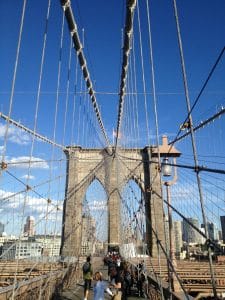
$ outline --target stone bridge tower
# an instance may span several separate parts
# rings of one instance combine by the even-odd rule
[[[82,203],[88,186],[96,179],[100,181],[106,192],[108,199],[109,225],[109,245],[114,246],[120,244],[120,208],[121,202],[120,195],[123,187],[131,178],[137,183],[143,192],[145,199],[146,223],[146,234],[148,247],[151,255],[156,257],[157,253],[157,247],[154,234],[152,233],[152,229],[158,234],[158,238],[164,243],[165,238],[164,229],[164,220],[163,203],[161,196],[160,174],[158,170],[158,155],[156,147],[146,147],[143,149],[119,149],[116,155],[113,154],[113,149],[85,149],[73,146],[67,148],[66,154],[67,158],[67,168],[66,195],[64,203],[63,218],[62,241],[61,252],[62,256],[78,256],[80,252],[81,248],[82,214]],[[162,157],[168,150],[167,137],[159,148]],[[176,150],[173,147],[172,151]]]

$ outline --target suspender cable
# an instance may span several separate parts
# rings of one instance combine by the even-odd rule
[[[41,59],[40,74],[39,73],[38,89],[37,93],[36,104],[34,120],[34,128],[33,130],[35,133],[36,129],[38,112],[41,84],[42,80],[43,68],[45,54],[45,50],[47,34],[47,30],[48,26],[47,27],[49,17],[50,7],[51,0],[49,0],[48,3],[47,13],[46,20],[46,25],[44,34],[43,39],[43,43]],[[20,227],[19,246],[19,250],[20,252],[21,245],[21,241],[23,230],[23,223],[25,216],[25,209],[28,201],[28,197],[29,189],[28,189],[25,194],[22,206],[21,222]],[[28,187],[29,184],[31,171],[31,163],[30,163],[32,159],[34,150],[34,143],[35,137],[33,134],[31,144],[30,155],[28,171],[28,176],[26,182]],[[16,269],[14,277],[13,288],[12,295],[12,299],[14,299],[15,295],[15,290],[17,282],[17,278],[19,261],[19,256],[16,261]]]
[[[197,154],[195,137],[193,127],[193,122],[192,118],[190,101],[187,81],[185,64],[184,57],[180,28],[177,8],[176,1],[177,0],[173,0],[174,11],[176,24],[178,41],[180,54],[181,63],[183,79],[185,93],[187,109],[188,113],[188,119],[190,126],[191,137],[193,154],[196,170],[196,176],[198,187],[202,214],[203,222],[207,238],[208,240],[209,236],[207,225],[207,219],[205,213],[204,201],[200,176],[198,168],[198,158]],[[209,264],[212,283],[213,292],[215,300],[216,299],[218,299],[217,295],[216,284],[214,273],[214,271],[212,261],[212,256],[210,247],[208,247]]]
[[[151,144],[150,137],[149,122],[148,117],[148,109],[147,100],[146,89],[145,68],[143,48],[142,37],[141,23],[140,16],[139,4],[138,2],[137,9],[137,15],[138,29],[139,35],[140,53],[140,59],[142,78],[141,78],[143,90],[144,106],[145,121],[147,137],[147,145],[149,145]]]
[[[133,20],[134,12],[136,5],[136,0],[127,0],[126,20],[125,24],[124,33],[124,38],[123,55],[122,68],[121,75],[120,88],[119,97],[120,95],[119,102],[117,125],[115,143],[115,152],[117,147],[118,142],[118,138],[120,130],[122,116],[123,114],[123,108],[124,100],[126,89],[127,72],[129,63],[129,56],[131,48],[132,41],[133,25]]]
[[[20,27],[18,41],[16,55],[15,63],[14,68],[12,84],[10,97],[9,106],[9,111],[8,116],[6,120],[7,121],[5,134],[4,139],[3,150],[2,161],[4,161],[5,157],[6,149],[7,145],[7,141],[9,129],[9,120],[11,116],[12,112],[12,108],[14,96],[16,79],[17,75],[17,71],[19,59],[21,44],[23,30],[25,14],[27,1],[25,0],[24,0],[23,5]]]
[[[151,28],[150,9],[150,5],[148,0],[146,0],[147,22],[148,20],[148,35],[150,54],[151,75],[152,87],[153,98],[154,116],[155,121],[156,141],[157,153],[159,169],[161,170],[161,161],[159,147],[159,124],[158,120],[157,99],[156,93],[155,76],[155,71],[154,62],[153,51],[152,32]],[[164,234],[164,237],[165,245],[167,253],[168,253],[168,249],[171,251],[167,242],[166,233],[165,217],[163,213]],[[171,289],[173,284],[172,283],[173,280],[170,278],[170,274],[172,275],[170,271],[169,263],[167,261],[168,271],[169,285],[169,289]],[[163,188],[162,176],[159,177],[160,182],[160,186],[161,194],[163,195]],[[161,201],[161,207],[164,212],[164,208],[163,201]],[[160,252],[158,256],[159,266],[160,264]],[[155,205],[153,205],[154,209],[155,211]],[[156,234],[157,232],[157,227],[156,229]]]
[[[72,145],[74,141],[75,122],[75,113],[76,107],[77,91],[78,74],[78,59],[76,59],[75,70],[75,74],[74,91],[73,100],[72,117],[71,133],[70,144]]]
[[[65,15],[72,38],[75,50],[76,50],[77,55],[86,85],[89,94],[97,117],[98,122],[102,132],[107,145],[107,146],[111,146],[103,124],[99,108],[97,102],[93,86],[88,69],[86,60],[82,49],[83,49],[79,36],[77,27],[69,0],[61,0],[61,5],[64,11]]]

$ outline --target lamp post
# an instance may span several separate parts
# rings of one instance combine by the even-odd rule
[[[178,281],[175,275],[174,274],[174,270],[176,270],[177,266],[176,258],[175,255],[174,234],[172,217],[171,198],[170,187],[174,184],[175,184],[177,180],[177,176],[176,159],[177,158],[173,157],[173,171],[171,165],[170,166],[168,157],[163,158],[162,167],[162,176],[171,180],[167,180],[163,181],[164,186],[165,184],[166,190],[167,205],[168,211],[169,235],[169,242],[170,258],[173,268],[168,268],[170,269],[169,273],[172,290],[176,292],[180,291],[180,286]]]
[[[176,149],[173,145],[169,145],[168,143],[168,139],[166,135],[162,135],[162,144],[157,147],[153,148],[152,149],[152,157],[158,157],[163,158],[162,166],[161,171],[162,171],[162,175],[168,180],[163,181],[163,185],[164,184],[166,188],[167,204],[168,209],[169,229],[170,251],[170,259],[174,269],[176,269],[177,264],[176,263],[174,246],[172,216],[172,210],[170,206],[171,201],[170,190],[170,186],[174,184],[177,180],[176,157],[180,157],[181,153],[181,152]],[[180,291],[180,286],[178,281],[172,269],[172,271],[169,272],[171,280],[173,290],[176,292]],[[169,165],[169,159],[173,159],[173,164]],[[173,171],[170,165],[174,165]]]

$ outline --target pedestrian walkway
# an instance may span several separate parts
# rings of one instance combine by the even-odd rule
[[[57,300],[83,300],[84,298],[84,294],[83,281],[80,282],[80,283],[69,288],[63,291],[61,295]],[[108,279],[108,267],[103,265],[102,260],[103,259],[95,259],[93,260],[93,264],[94,274],[97,270],[98,271],[102,272],[103,276],[104,279]],[[143,298],[132,296],[127,298],[128,300],[143,299]],[[93,290],[92,288],[89,294],[89,300],[92,300],[93,298]],[[105,294],[105,300],[110,300],[113,298],[106,293]]]
[[[61,300],[83,300],[84,298],[84,292],[83,285],[78,285],[76,286],[71,288],[64,291],[61,296],[60,299]],[[93,290],[91,290],[89,294],[89,298],[90,300],[93,299]],[[105,299],[108,300],[112,298],[110,296],[106,294]]]
[[[76,286],[71,288],[64,291],[59,299],[60,300],[83,300],[84,298],[83,285],[78,285]],[[136,297],[128,297],[128,300],[131,300],[142,299],[144,298]],[[92,300],[93,298],[93,290],[91,290],[89,296],[89,300]],[[109,300],[113,298],[106,293],[105,296],[105,300]]]

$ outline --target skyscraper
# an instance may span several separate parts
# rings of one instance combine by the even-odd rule
[[[174,221],[173,225],[174,231],[174,236],[175,248],[176,256],[179,257],[180,255],[181,249],[183,245],[182,238],[182,222],[180,221]]]
[[[28,236],[33,236],[35,233],[35,220],[33,216],[28,216],[26,220],[26,224],[24,226],[24,234]]]
[[[0,222],[0,236],[2,236],[2,234],[4,231],[4,224]]]
[[[225,243],[225,216],[220,216],[221,224],[222,233],[223,243]]]
[[[223,240],[222,231],[223,230],[218,230],[218,237],[219,241],[222,241]]]
[[[184,220],[183,223],[183,240],[187,242],[188,243],[200,243],[200,235],[188,222]],[[197,219],[191,218],[187,218],[188,221],[192,224],[199,229],[199,221]]]
[[[213,223],[207,222],[207,226],[209,238],[214,241],[217,240],[218,240],[218,232],[215,224]]]

